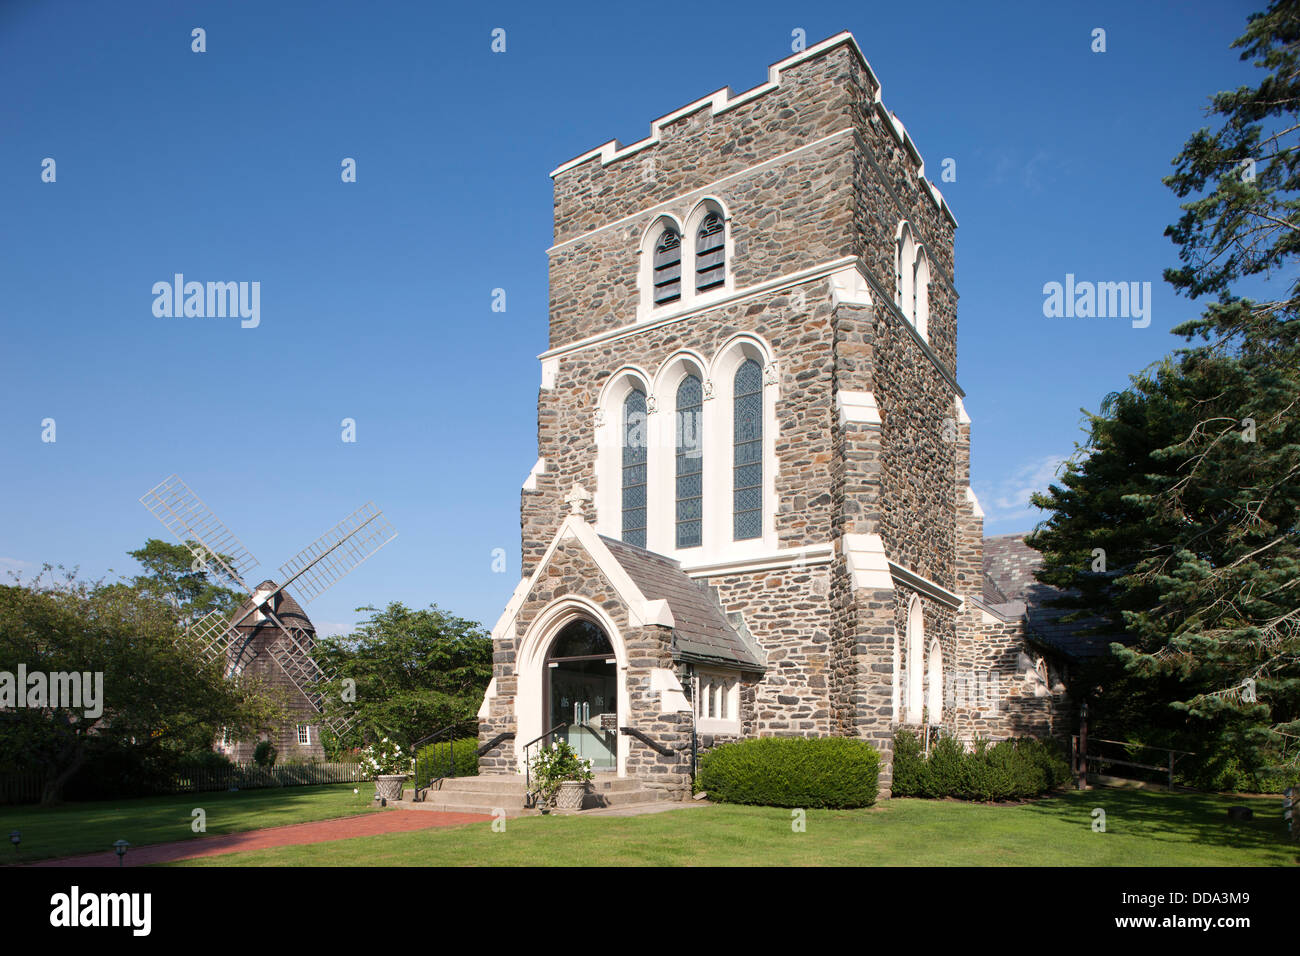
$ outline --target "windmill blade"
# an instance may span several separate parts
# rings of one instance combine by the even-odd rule
[[[228,677],[238,675],[252,658],[247,639],[232,626],[230,620],[220,611],[214,610],[193,623],[187,630],[187,635],[200,658],[207,662],[220,658],[226,661]]]
[[[176,537],[188,547],[205,570],[211,570],[246,592],[251,591],[241,576],[259,563],[237,538],[178,476],[173,474],[140,498],[141,503]]]
[[[281,589],[293,582],[296,592],[309,603],[396,537],[396,533],[372,502],[368,502],[280,567]]]
[[[323,716],[336,736],[342,737],[355,721],[354,714],[326,714],[321,695],[312,685],[332,681],[335,675],[327,674],[315,660],[310,649],[315,640],[304,629],[292,624],[285,624],[270,608],[264,608],[265,612],[280,632],[279,638],[271,644],[267,650],[302,696]]]

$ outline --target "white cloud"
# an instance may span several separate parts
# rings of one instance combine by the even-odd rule
[[[8,572],[22,572],[24,569],[32,566],[30,562],[24,561],[19,559],[0,556],[0,575],[8,576]]]
[[[985,534],[1028,531],[1047,514],[1030,505],[1029,496],[1034,492],[1045,491],[1050,483],[1058,480],[1062,467],[1068,456],[1052,455],[1025,462],[992,482],[974,482],[975,490],[985,514]]]

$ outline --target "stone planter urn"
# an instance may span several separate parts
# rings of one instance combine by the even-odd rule
[[[392,775],[379,775],[376,779],[376,797],[385,799],[389,801],[401,800],[403,785],[410,775],[404,774],[394,774]]]
[[[580,810],[588,788],[586,782],[576,781],[563,781],[555,799],[555,809],[572,810]]]

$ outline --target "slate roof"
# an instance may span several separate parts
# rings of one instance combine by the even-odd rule
[[[1073,659],[1094,658],[1108,653],[1109,643],[1124,640],[1123,635],[1087,634],[1079,633],[1102,623],[1101,619],[1093,617],[1067,622],[1061,621],[1072,609],[1049,606],[1049,602],[1061,596],[1061,590],[1037,581],[1033,572],[1042,565],[1042,555],[1024,543],[1024,535],[1013,534],[983,538],[984,561],[983,600],[994,612],[1007,619],[1025,617],[1028,638],[1041,645]]]
[[[639,589],[647,600],[665,600],[671,609],[674,621],[674,659],[739,667],[749,671],[764,671],[761,656],[741,627],[734,626],[710,591],[683,572],[678,561],[601,535],[602,541]]]

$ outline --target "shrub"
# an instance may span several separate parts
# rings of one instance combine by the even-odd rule
[[[274,766],[278,752],[274,744],[268,740],[263,740],[256,745],[253,757],[255,764],[260,767],[270,768]]]
[[[1065,783],[1071,778],[1069,767],[1056,742],[1025,738],[1003,741],[991,746],[980,739],[969,752],[955,738],[943,736],[934,745],[927,760],[916,734],[902,729],[895,736],[894,767],[892,793],[897,796],[914,796],[931,798],[952,797],[969,800],[986,801],[1018,799],[1040,795]]]
[[[416,763],[415,783],[419,786],[426,786],[431,779],[453,775],[458,777],[478,775],[478,761],[476,750],[479,744],[477,737],[457,738],[454,742],[445,741],[432,744],[419,750]],[[454,775],[452,764],[454,755]]]
[[[709,751],[701,757],[695,789],[707,792],[710,798],[721,802],[799,808],[845,808],[869,806],[875,801],[878,791],[879,753],[864,741],[839,737],[816,738],[766,737],[725,744]]]

